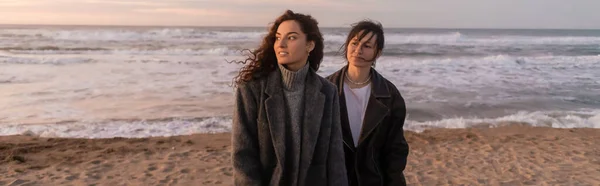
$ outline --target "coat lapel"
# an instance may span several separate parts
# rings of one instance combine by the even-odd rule
[[[358,145],[356,146],[360,146],[363,141],[373,132],[375,128],[379,125],[386,115],[388,115],[389,111],[388,107],[386,106],[378,100],[375,96],[371,95],[368,102],[367,111],[363,121],[362,128],[359,136]]]
[[[301,180],[304,180],[307,174],[308,168],[307,166],[311,164],[315,147],[320,135],[321,123],[323,115],[325,100],[325,95],[321,91],[322,83],[317,74],[311,69],[307,76],[305,87],[304,104],[304,113],[302,131],[302,140],[301,147],[302,145],[301,158],[301,168],[299,173]]]
[[[371,95],[367,107],[361,130],[360,135],[357,146],[360,146],[363,141],[367,138],[382,121],[385,117],[385,116],[389,114],[390,110],[386,105],[382,103],[380,99],[390,99],[391,97],[385,81],[383,77],[373,69],[371,69],[372,80]]]
[[[266,85],[265,92],[267,94],[268,98],[265,99],[265,107],[271,134],[273,144],[277,159],[279,164],[283,171],[285,168],[285,153],[286,149],[285,140],[285,119],[286,115],[285,110],[283,107],[285,105],[284,100],[281,82],[281,76],[279,70],[274,70],[268,77]]]

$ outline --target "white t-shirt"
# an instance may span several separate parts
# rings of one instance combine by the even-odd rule
[[[371,92],[371,86],[370,82],[367,86],[359,88],[351,89],[349,85],[344,81],[344,92],[348,116],[349,125],[351,130],[355,146],[357,146],[359,137],[364,119],[364,117],[369,100]]]

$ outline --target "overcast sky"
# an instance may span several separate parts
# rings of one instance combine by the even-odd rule
[[[150,25],[221,26],[266,26],[287,9],[312,15],[325,27],[346,27],[356,21],[368,18],[382,22],[385,27],[481,28],[553,28],[576,29],[600,29],[600,0],[0,0],[0,24],[50,24],[83,25]]]

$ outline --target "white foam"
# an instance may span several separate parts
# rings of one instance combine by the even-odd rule
[[[447,44],[463,42],[460,40],[464,37],[459,32],[452,32],[454,33],[430,34],[412,34],[386,33],[385,38],[386,44]],[[347,35],[343,34],[324,34],[323,37],[325,42],[329,42],[339,44],[345,43],[346,39],[347,39]]]
[[[219,48],[203,49],[198,50],[190,49],[171,49],[149,50],[136,50],[138,49],[130,50],[119,50],[105,52],[108,53],[114,54],[135,55],[164,55],[187,56],[238,56],[242,54],[240,50],[231,49],[227,47],[217,47]]]
[[[464,36],[456,31],[452,33],[438,34],[391,34],[388,36],[386,36],[386,44],[454,44],[461,43],[466,41]]]
[[[71,50],[67,49],[51,50],[11,50],[10,52],[13,54],[41,54],[45,55],[70,54],[81,54],[104,55],[109,55],[113,54],[124,55],[159,55],[182,56],[238,56],[242,55],[241,50],[231,49],[228,47],[221,47],[205,49],[176,48],[166,48],[153,50],[139,49],[124,49],[102,50]]]
[[[0,45],[24,49],[11,51],[18,54],[116,54],[144,55],[151,54],[162,55],[240,55],[237,51],[230,48],[256,48],[267,31],[247,30],[231,31],[202,28],[164,28],[160,29],[122,28],[91,28],[35,29],[12,29],[0,30],[0,35],[7,36],[0,39]],[[568,36],[527,36],[505,35],[472,36],[457,32],[427,34],[421,33],[386,33],[386,42],[391,53],[400,51],[400,55],[436,55],[441,54],[478,55],[492,53],[500,53],[508,46],[517,46],[527,52],[527,47],[537,47],[547,45],[567,45],[571,46],[584,45],[599,45],[600,37]],[[325,53],[336,52],[345,41],[346,37],[345,33],[328,32],[324,31],[325,47]],[[532,55],[536,52],[552,53],[556,51],[569,53],[586,52],[594,54],[594,48],[580,50],[558,49],[549,46],[542,51],[538,49],[531,50]],[[60,50],[34,50],[48,46],[55,47]],[[466,46],[475,48],[453,50],[453,46]],[[400,46],[399,50],[392,45],[406,45],[410,46]],[[68,48],[80,48],[77,50],[68,50]],[[415,47],[411,44],[424,45]],[[212,47],[209,49],[198,47]],[[84,50],[88,47],[92,50]],[[101,48],[107,50],[96,50]]]
[[[531,126],[540,127],[565,128],[600,128],[600,110],[592,110],[588,111],[572,111],[568,112],[560,111],[543,111],[528,112],[524,111],[511,115],[495,118],[452,118],[435,121],[420,122],[412,121],[408,118],[405,125],[405,129],[418,132],[432,128],[464,128],[475,127],[479,125],[489,125],[489,127],[497,127],[505,124],[516,123],[523,123]]]
[[[258,40],[266,34],[266,32],[240,31],[216,31],[199,28],[173,28],[153,29],[131,28],[78,28],[56,29],[39,29],[7,29],[0,32],[6,38],[12,38],[8,36],[17,36],[20,38],[26,37],[39,39],[47,39],[69,41],[156,41],[179,40],[204,40],[209,39],[213,41],[224,40],[234,40],[238,41],[243,40]]]
[[[160,120],[118,121],[94,122],[79,122],[60,124],[34,124],[22,125],[14,124],[0,127],[0,135],[29,135],[43,137],[76,138],[104,138],[123,137],[132,138],[186,135],[200,133],[222,133],[231,131],[231,125],[232,121],[230,117],[191,118],[193,119],[177,118]],[[427,129],[436,128],[463,128],[476,127],[480,125],[490,125],[486,127],[497,127],[509,123],[521,123],[532,126],[541,127],[564,128],[600,128],[600,110],[584,111],[562,112],[558,111],[550,112],[520,112],[515,114],[497,118],[452,118],[435,121],[421,122],[411,121],[409,117],[405,125],[405,130],[420,132]]]
[[[495,98],[504,99],[508,96],[544,95],[548,92],[554,92],[568,88],[575,90],[582,88],[600,88],[599,84],[595,77],[600,77],[600,56],[551,56],[529,57],[517,57],[498,55],[498,56],[450,58],[429,58],[425,59],[411,58],[383,57],[378,60],[376,69],[397,86],[410,100],[415,101],[423,100],[422,95],[436,95],[440,93],[440,89],[456,91],[456,93],[472,92],[482,96],[476,99],[491,99]],[[449,100],[453,97],[444,97]],[[452,96],[450,93],[445,96]]]
[[[590,91],[600,89],[600,81],[595,77],[600,77],[600,56],[562,56],[516,57],[500,55],[499,56],[452,58],[429,58],[425,59],[411,58],[403,58],[383,56],[378,60],[376,69],[399,88],[407,100],[415,102],[452,100],[457,98],[464,99],[490,100],[516,98],[523,98],[522,96],[538,96],[553,93],[558,97],[577,97],[570,93],[560,94],[559,90],[580,90],[584,88]],[[214,54],[198,57],[191,57],[187,55],[177,55],[171,54],[184,51],[177,51],[165,50],[166,56],[152,54],[131,56],[127,54],[109,55],[88,55],[81,57],[55,55],[38,57],[26,56],[0,57],[0,63],[19,64],[49,64],[53,65],[91,63],[102,64],[108,69],[120,69],[126,68],[132,71],[121,79],[115,79],[111,77],[122,77],[118,74],[112,74],[112,70],[105,70],[95,78],[90,75],[81,78],[89,78],[88,82],[103,82],[109,87],[115,87],[122,81],[130,82],[129,78],[139,78],[138,82],[147,86],[154,85],[165,91],[169,87],[181,86],[192,82],[202,86],[194,86],[198,91],[193,93],[217,91],[222,92],[231,92],[230,87],[220,84],[230,81],[234,74],[243,65],[229,64],[225,60],[244,60],[239,56],[234,55],[228,56],[218,54],[230,51],[224,48],[205,52]],[[326,56],[319,71],[320,75],[327,76],[341,68],[345,63],[342,57],[336,56]],[[159,80],[151,81],[153,73],[169,73],[178,74],[176,79],[165,81]],[[35,74],[18,74],[23,79],[27,79]],[[133,63],[124,67],[124,63]],[[187,65],[194,65],[191,70]]]
[[[208,118],[192,119],[179,118],[157,121],[118,121],[96,122],[82,122],[62,124],[38,124],[20,125],[16,124],[0,127],[0,135],[29,135],[43,137],[76,138],[105,138],[122,137],[135,138],[161,136],[166,136],[185,135],[199,133],[218,133],[229,132],[231,129],[231,118],[225,117],[212,117]]]
[[[259,30],[238,31],[220,30],[200,28],[105,28],[97,27],[99,28],[38,28],[6,29],[0,30],[0,34],[4,40],[18,41],[24,39],[34,39],[37,41],[47,40],[54,41],[79,41],[90,42],[115,41],[119,42],[170,41],[195,41],[208,43],[217,42],[233,42],[250,41],[259,42],[267,32],[263,29]],[[444,33],[386,33],[386,44],[429,44],[452,45],[482,45],[486,46],[495,45],[500,45],[504,46],[517,44],[526,45],[597,45],[600,41],[600,37],[588,36],[535,36],[513,35],[504,35],[500,34],[484,36],[476,35],[478,36],[469,35],[458,32],[448,32]],[[344,43],[346,38],[345,32],[342,34],[323,31],[323,37],[326,42],[332,42],[338,44]]]
[[[459,32],[450,32],[446,33],[422,34],[386,33],[385,38],[386,44],[429,44],[452,45],[481,45],[486,46],[495,45],[499,45],[503,46],[519,44],[524,45],[597,45],[600,41],[600,37],[568,36],[504,36],[500,35],[492,36],[471,36],[463,34]],[[340,44],[345,42],[346,38],[344,35],[335,35],[325,34],[324,38],[326,42],[331,42]]]
[[[0,56],[0,63],[11,64],[39,64],[62,65],[70,64],[91,63],[96,61],[94,60],[89,58],[79,57],[48,57],[44,56],[38,57],[30,57],[8,56]]]

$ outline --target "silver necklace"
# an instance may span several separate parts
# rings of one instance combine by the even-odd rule
[[[346,79],[351,83],[357,85],[361,85],[365,84],[369,82],[371,78],[371,75],[369,75],[367,79],[363,82],[355,82],[350,79],[348,75],[346,75]]]

